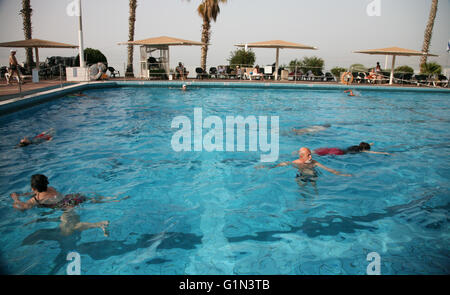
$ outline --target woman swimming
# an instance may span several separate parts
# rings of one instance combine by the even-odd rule
[[[329,155],[338,155],[351,154],[363,152],[368,153],[376,154],[380,154],[391,155],[388,153],[384,152],[380,152],[370,151],[370,148],[371,144],[365,142],[361,142],[359,145],[351,146],[344,150],[339,148],[319,148],[314,150],[314,153],[320,156]]]
[[[76,230],[80,231],[91,228],[101,228],[106,236],[108,235],[106,227],[109,225],[109,221],[103,221],[94,223],[80,222],[79,216],[74,213],[72,209],[78,205],[90,199],[80,194],[69,194],[64,196],[54,188],[48,186],[49,182],[47,176],[40,174],[36,174],[31,177],[31,186],[32,192],[23,194],[12,193],[11,197],[14,201],[13,207],[20,210],[26,210],[35,207],[58,209],[62,209],[64,212],[61,217],[61,222],[60,227],[64,235],[68,235],[72,233]],[[21,196],[32,196],[27,202],[23,202],[18,198]],[[100,197],[96,199],[91,199],[99,204],[101,199],[115,199],[113,198]],[[121,200],[108,201],[111,202],[117,202]]]

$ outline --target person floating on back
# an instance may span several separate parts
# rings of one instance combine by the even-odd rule
[[[30,139],[26,137],[20,140],[19,144],[15,147],[23,147],[27,146],[31,144],[37,144],[52,140],[54,135],[54,130],[53,128],[49,130],[41,133]]]
[[[314,150],[314,153],[318,155],[318,156],[331,155],[338,155],[353,154],[362,152],[366,153],[377,154],[391,155],[389,153],[383,152],[379,152],[371,151],[370,149],[372,144],[367,143],[362,141],[359,145],[351,146],[345,149],[345,150],[338,148],[319,148]]]

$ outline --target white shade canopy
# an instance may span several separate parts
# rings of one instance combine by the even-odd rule
[[[279,50],[282,49],[302,49],[317,50],[317,47],[302,44],[298,43],[289,42],[281,40],[269,40],[271,41],[266,41],[250,43],[240,44],[238,44],[234,45],[238,47],[253,48],[275,48],[276,50],[276,58],[275,75],[275,79],[276,81],[278,77],[279,57]]]

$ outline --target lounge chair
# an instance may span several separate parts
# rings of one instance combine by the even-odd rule
[[[265,66],[264,69],[264,78],[267,79],[271,79],[273,76],[273,72],[274,70],[272,66]]]
[[[414,76],[414,81],[417,85],[418,87],[419,85],[420,84],[426,84],[427,82],[428,75],[420,74]]]
[[[324,81],[326,82],[335,81],[335,79],[333,75],[329,72],[326,72],[325,74]]]
[[[198,67],[195,70],[197,75],[196,78],[197,79],[202,79],[206,77],[207,79],[208,75],[207,72],[202,69],[204,68]]]
[[[113,67],[108,67],[108,71],[110,72],[110,77],[111,77],[115,78],[117,74],[120,78],[120,72],[115,70]]]
[[[441,86],[442,87],[448,88],[449,86],[449,82],[448,78],[444,75],[439,75],[438,78],[440,80]]]
[[[211,79],[213,75],[216,80],[218,76],[217,73],[217,68],[215,67],[211,67],[209,70],[209,76]]]

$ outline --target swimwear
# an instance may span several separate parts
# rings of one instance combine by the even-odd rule
[[[37,138],[41,138],[46,140],[50,140],[52,137],[51,135],[43,133],[40,134],[34,137]]]
[[[41,142],[47,141],[51,139],[52,139],[52,135],[44,133],[42,133],[38,135],[31,139],[31,143],[34,144],[43,143]]]
[[[74,207],[86,201],[87,199],[86,197],[80,194],[67,194],[62,200],[57,203],[53,204],[41,204],[34,194],[33,198],[34,198],[37,203],[38,203],[39,207],[56,209],[61,208],[67,208]]]
[[[319,156],[330,155],[344,155],[345,153],[346,152],[338,148],[320,148],[313,151]]]
[[[358,146],[351,146],[346,149],[346,153],[357,153],[362,151],[360,147]]]
[[[311,182],[309,183],[315,183],[317,180],[317,175],[309,175],[305,176],[307,175],[302,175],[297,173],[296,176],[297,179],[305,183]]]

